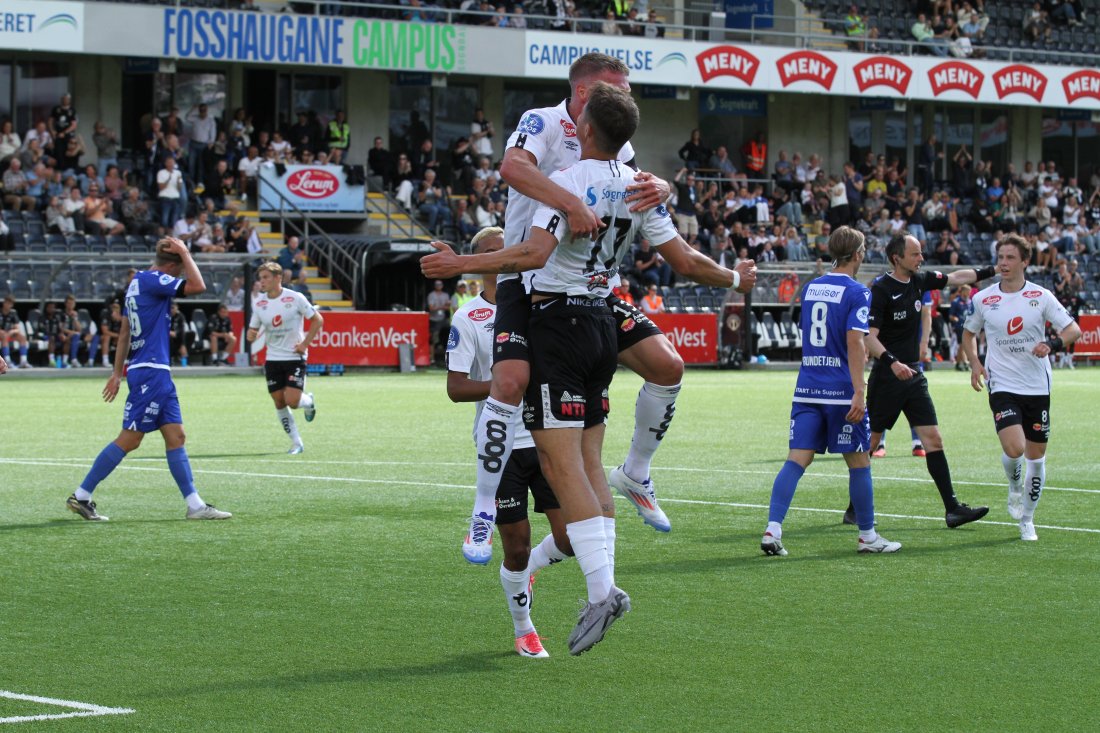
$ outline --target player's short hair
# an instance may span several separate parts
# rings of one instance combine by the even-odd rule
[[[906,230],[901,230],[892,236],[885,249],[885,254],[888,262],[891,266],[895,266],[894,258],[904,256],[907,237],[913,236]]]
[[[586,119],[593,130],[597,147],[605,153],[616,154],[633,137],[639,124],[640,114],[633,97],[627,91],[612,86],[604,82],[596,82],[592,85],[585,112]]]
[[[474,235],[471,239],[471,251],[476,253],[480,250],[479,243],[483,241],[496,237],[503,238],[504,230],[500,227],[491,226],[483,228]]]
[[[15,299],[14,298],[11,294],[7,294],[3,299],[4,304],[5,303],[10,303],[14,304],[15,303]]]
[[[272,261],[261,264],[257,269],[257,274],[266,271],[271,273],[277,279],[281,280],[283,269],[279,263]]]
[[[582,80],[590,78],[604,72],[610,72],[629,76],[629,68],[620,59],[598,52],[591,52],[583,55],[570,66],[569,81],[571,86]]]
[[[1031,260],[1032,252],[1032,248],[1026,239],[1018,234],[1013,233],[1004,236],[997,245],[997,251],[1006,246],[1014,246],[1018,251],[1023,262],[1026,263]]]
[[[169,250],[171,244],[167,237],[158,241],[156,245],[155,256],[155,264],[158,266],[169,264],[182,264],[183,261],[180,255]]]
[[[831,258],[838,264],[843,264],[853,259],[859,250],[865,246],[865,237],[862,232],[847,226],[841,226],[832,232],[828,240],[828,251]]]

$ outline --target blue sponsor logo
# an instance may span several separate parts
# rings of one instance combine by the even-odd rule
[[[654,70],[654,54],[652,50],[618,47],[603,47],[592,45],[531,43],[528,48],[528,63],[537,66],[550,66],[567,67],[583,55],[592,52],[604,53],[623,62],[630,71]],[[679,56],[683,54],[669,54],[664,58]],[[686,66],[686,58],[682,59]]]
[[[678,52],[670,53],[661,58],[655,67],[659,68],[667,63],[677,63],[684,66],[687,66],[687,60],[685,54]]]
[[[447,344],[447,351],[453,351],[458,345],[460,341],[460,335],[458,330],[456,327],[452,326],[449,333]]]
[[[595,194],[594,187],[589,186],[586,192],[586,204],[593,207],[597,202],[597,198]]]
[[[545,128],[545,123],[541,116],[535,113],[528,113],[520,122],[518,126],[519,132],[531,135],[539,135]]]
[[[656,216],[666,218],[670,216],[668,210],[662,203],[655,208]]]
[[[626,190],[617,190],[605,188],[601,191],[602,198],[613,203],[624,200],[629,194]]]
[[[55,25],[71,27],[74,31],[79,27],[76,19],[73,15],[66,13],[60,13],[52,16],[48,18],[39,25],[38,30],[40,32]]]

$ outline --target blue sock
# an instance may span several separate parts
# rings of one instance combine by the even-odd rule
[[[76,361],[78,355],[81,342],[80,339],[74,336],[71,340],[70,344],[69,355],[70,361]]]
[[[28,353],[28,346],[24,345],[20,345],[19,352],[21,359],[25,359]]]
[[[184,447],[166,451],[167,462],[171,473],[184,498],[196,492],[187,453]]]
[[[7,346],[3,346],[0,350],[0,356],[6,359],[6,360],[10,358],[10,348]]]
[[[849,468],[849,488],[850,498],[855,511],[858,526],[861,531],[867,531],[874,528],[874,510],[872,480],[870,467],[864,468]]]
[[[88,473],[79,487],[90,494],[119,464],[126,455],[124,450],[112,442],[105,447],[97,457]]]
[[[789,508],[798,483],[805,470],[795,462],[787,460],[780,470],[773,484],[769,509],[769,522],[782,523]]]

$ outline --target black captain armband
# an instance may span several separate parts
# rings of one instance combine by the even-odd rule
[[[994,277],[996,273],[996,268],[991,265],[988,266],[974,269],[976,277],[975,282],[979,282],[982,280]]]
[[[1057,353],[1064,350],[1064,343],[1060,336],[1054,336],[1044,342],[1049,346],[1051,353]]]
[[[898,360],[895,356],[888,351],[884,351],[882,355],[879,357],[879,361],[884,367],[889,367]]]

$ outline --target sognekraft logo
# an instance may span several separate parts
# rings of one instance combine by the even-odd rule
[[[861,93],[878,86],[884,86],[892,89],[903,95],[907,92],[913,73],[907,65],[893,58],[882,56],[874,56],[863,61],[853,67],[853,71],[858,88]]]
[[[322,169],[312,168],[294,172],[288,177],[286,185],[290,192],[301,197],[311,199],[321,199],[335,194],[339,187],[339,181],[335,175]]]
[[[974,98],[978,98],[984,78],[984,74],[972,65],[957,60],[940,64],[929,69],[928,76],[934,94],[938,96],[947,91],[955,90],[964,92]]]
[[[777,69],[784,88],[795,82],[807,81],[816,83],[826,90],[831,90],[837,69],[837,64],[826,56],[813,51],[797,51],[781,57],[776,63]]]
[[[992,77],[995,89],[999,99],[1003,99],[1010,94],[1025,94],[1038,101],[1042,100],[1048,81],[1046,76],[1032,67],[1021,64],[1012,64],[995,72]]]

